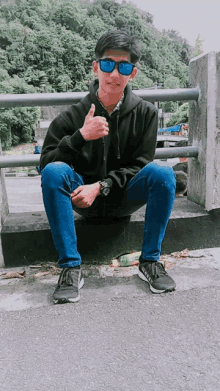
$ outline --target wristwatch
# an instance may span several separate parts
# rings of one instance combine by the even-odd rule
[[[104,181],[101,181],[99,182],[101,186],[100,193],[101,196],[107,196],[110,192],[111,189],[109,185],[106,181],[102,180]]]

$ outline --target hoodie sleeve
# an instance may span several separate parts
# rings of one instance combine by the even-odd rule
[[[73,163],[77,153],[79,152],[86,142],[78,129],[74,131],[68,123],[60,114],[59,116],[54,119],[50,125],[46,136],[44,142],[41,155],[40,164],[40,170],[42,170],[48,163],[57,161],[61,161],[66,163],[70,165]]]
[[[150,116],[146,114],[145,121],[145,125],[143,134],[141,139],[130,160],[129,164],[117,170],[111,171],[108,174],[106,180],[112,188],[124,189],[126,186],[128,181],[136,175],[142,168],[148,164],[153,161],[156,149],[157,136],[158,120],[158,111],[154,108]]]

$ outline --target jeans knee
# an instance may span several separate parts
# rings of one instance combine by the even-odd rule
[[[168,190],[175,190],[176,186],[176,176],[174,171],[171,167],[167,166],[161,166],[156,163],[153,163],[150,168],[151,170],[151,174],[149,177],[150,181],[155,185],[159,185]]]
[[[41,172],[42,180],[42,186],[52,187],[56,188],[60,185],[64,183],[65,176],[71,173],[72,171],[71,167],[67,164],[62,162],[57,161],[57,162],[48,163],[45,167]]]

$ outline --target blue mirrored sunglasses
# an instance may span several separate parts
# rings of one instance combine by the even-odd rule
[[[105,72],[106,73],[111,73],[115,68],[117,66],[118,71],[121,75],[128,76],[131,74],[135,66],[135,65],[132,64],[128,62],[124,61],[117,62],[112,59],[100,59],[99,62],[100,67],[101,71]]]

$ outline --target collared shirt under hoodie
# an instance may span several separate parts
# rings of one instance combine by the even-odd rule
[[[67,163],[77,172],[82,175],[85,183],[94,183],[104,178],[112,188],[113,192],[121,191],[126,188],[126,183],[146,165],[153,160],[155,154],[157,134],[158,122],[157,110],[153,104],[143,100],[134,93],[128,84],[124,91],[124,98],[120,108],[110,116],[103,108],[99,100],[96,95],[99,85],[98,79],[90,84],[88,95],[77,104],[72,105],[66,110],[60,113],[51,123],[44,141],[40,163],[41,171],[49,162],[60,161]],[[95,103],[95,116],[103,116],[107,119],[110,129],[109,134],[103,144],[103,139],[85,141],[80,132],[92,103]]]
[[[110,116],[115,112],[119,110],[123,102],[124,98],[124,93],[123,95],[116,105],[111,113],[109,114]],[[100,100],[98,95],[99,89],[98,89],[96,93],[96,96],[103,108],[105,110],[108,112],[106,108],[104,106]]]

